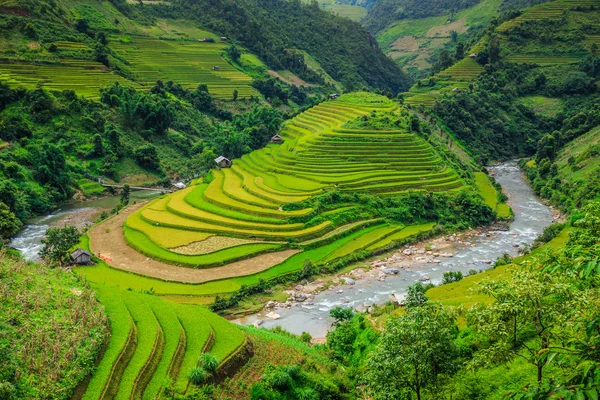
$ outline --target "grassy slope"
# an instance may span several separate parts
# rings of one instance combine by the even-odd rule
[[[404,59],[401,65],[412,66],[420,66],[422,70],[428,68],[429,64],[425,59],[433,54],[436,48],[440,48],[440,41],[446,43],[450,42],[448,29],[444,29],[449,16],[437,16],[419,19],[407,19],[394,22],[375,35],[384,52],[391,52],[394,59],[400,58]],[[455,14],[453,21],[459,21],[464,23],[456,23],[456,31],[465,31],[470,28],[486,26],[492,18],[498,14],[498,8],[503,0],[484,0],[478,4],[470,8],[462,10]],[[418,48],[400,53],[393,52],[394,42],[399,39],[407,36],[422,39]],[[426,62],[412,62],[415,56]],[[434,34],[439,31],[439,35]]]
[[[52,269],[46,266],[13,259],[3,251],[0,255],[0,320],[2,324],[0,339],[2,350],[0,365],[2,369],[2,398],[37,398],[68,399],[77,385],[93,368],[95,359],[107,337],[107,321],[104,309],[98,302],[91,288],[79,277],[60,268]]]

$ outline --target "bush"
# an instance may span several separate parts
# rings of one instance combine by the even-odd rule
[[[454,282],[457,282],[463,279],[463,275],[461,271],[448,271],[443,274],[443,279],[442,284],[446,284]]]
[[[203,353],[201,357],[201,359],[200,363],[202,368],[206,371],[210,373],[212,373],[216,372],[217,368],[219,365],[219,361],[215,356],[210,353]]]
[[[191,370],[188,376],[190,382],[196,385],[201,385],[205,383],[211,376],[212,375],[203,368],[199,367],[200,368],[195,368]]]

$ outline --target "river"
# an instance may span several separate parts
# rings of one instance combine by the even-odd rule
[[[120,203],[120,196],[110,196],[99,199],[78,203],[67,204],[61,207],[49,214],[31,219],[17,235],[13,237],[9,245],[21,252],[25,259],[30,260],[37,260],[41,249],[43,246],[41,241],[49,227],[71,224],[79,228],[83,228],[94,223],[101,213],[112,209]],[[130,202],[156,197],[161,191],[142,190],[130,192]]]
[[[456,244],[450,250],[454,253],[453,257],[438,257],[440,262],[424,264],[414,268],[402,269],[398,275],[391,275],[383,281],[378,280],[375,273],[369,278],[356,280],[354,285],[342,285],[317,294],[310,303],[296,303],[290,308],[274,308],[274,312],[280,315],[281,319],[273,320],[265,317],[265,312],[243,318],[240,323],[250,325],[262,319],[262,327],[270,328],[278,325],[296,335],[306,331],[315,338],[324,338],[333,321],[328,312],[335,306],[358,308],[387,302],[392,294],[400,299],[406,292],[408,287],[427,276],[434,285],[441,283],[444,271],[462,271],[465,275],[471,270],[481,270],[491,267],[490,260],[495,260],[507,253],[513,256],[517,255],[519,248],[532,242],[553,220],[550,209],[539,200],[525,180],[516,161],[510,161],[489,169],[509,197],[509,203],[514,212],[514,220],[507,231],[488,231],[469,239],[469,244]]]

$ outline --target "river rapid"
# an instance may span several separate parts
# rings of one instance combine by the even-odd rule
[[[74,225],[81,229],[93,224],[103,211],[107,212],[119,204],[120,200],[120,196],[110,196],[99,199],[78,203],[68,204],[61,207],[49,214],[31,219],[17,235],[13,237],[9,245],[10,246],[20,251],[24,258],[28,260],[38,260],[40,252],[43,246],[41,241],[44,236],[47,229],[54,226]],[[138,191],[132,191],[130,195],[130,201],[143,200],[158,196],[162,192],[149,190],[142,190]]]
[[[440,285],[445,271],[462,271],[465,275],[471,270],[483,270],[491,267],[491,262],[507,253],[514,257],[522,246],[531,244],[544,229],[554,221],[551,210],[538,199],[525,179],[516,161],[510,161],[488,169],[502,186],[509,199],[509,203],[514,212],[514,220],[507,231],[486,231],[469,238],[467,243],[458,241],[443,251],[454,253],[453,257],[437,257],[437,262],[420,264],[417,266],[401,269],[399,275],[388,275],[385,280],[378,279],[378,273],[374,271],[368,272],[364,279],[357,279],[353,285],[345,284],[324,291],[318,294],[308,303],[294,303],[291,308],[276,308],[271,311],[281,316],[276,321],[265,316],[271,309],[243,318],[237,322],[247,325],[260,323],[262,327],[271,328],[278,325],[295,334],[307,332],[317,339],[325,337],[333,321],[328,312],[337,306],[363,309],[374,304],[385,304],[390,298],[390,294],[401,299],[406,293],[408,287],[416,282],[429,278],[428,282]]]

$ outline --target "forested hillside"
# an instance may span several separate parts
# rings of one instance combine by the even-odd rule
[[[410,1],[404,0],[379,0],[362,21],[367,30],[375,35],[383,51],[408,73],[411,77],[418,78],[426,77],[432,72],[436,73],[445,68],[445,51],[453,53],[457,47],[469,47],[478,40],[488,25],[496,18],[500,18],[504,15],[514,13],[519,9],[546,2],[547,0],[445,0]]]

